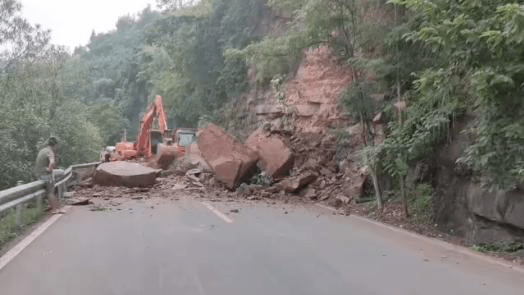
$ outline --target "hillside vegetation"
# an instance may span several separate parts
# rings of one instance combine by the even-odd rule
[[[10,156],[1,158],[0,188],[8,187],[18,180],[30,180],[32,162],[38,149],[49,135],[57,135],[63,143],[60,152],[62,166],[96,159],[98,151],[105,145],[112,145],[119,140],[125,128],[134,136],[141,115],[150,100],[157,94],[165,96],[172,127],[195,127],[202,121],[223,122],[236,119],[223,109],[245,97],[250,85],[265,89],[290,80],[302,59],[305,49],[327,46],[350,68],[351,82],[340,101],[356,122],[361,122],[366,139],[377,136],[372,120],[381,111],[386,123],[385,140],[378,144],[368,139],[362,160],[374,178],[384,175],[390,176],[407,204],[406,191],[408,170],[421,161],[432,158],[440,147],[451,140],[456,124],[467,113],[475,118],[466,130],[473,142],[462,153],[459,163],[493,188],[511,188],[524,180],[524,124],[522,95],[524,82],[524,5],[516,1],[467,0],[463,1],[439,0],[428,1],[410,0],[203,0],[192,6],[181,7],[178,1],[161,0],[162,12],[146,8],[136,16],[122,16],[116,23],[117,30],[104,33],[93,32],[89,43],[70,54],[62,48],[49,44],[49,32],[19,20],[20,4],[13,0],[1,0],[0,45],[10,44],[15,49],[2,53],[0,64],[0,133],[0,153]],[[384,98],[379,104],[372,102],[378,93]],[[254,73],[252,80],[248,80],[248,70]],[[380,190],[376,196],[381,203]]]

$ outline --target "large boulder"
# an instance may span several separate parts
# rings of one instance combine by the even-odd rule
[[[263,171],[268,175],[274,178],[278,178],[283,176],[293,167],[294,159],[294,154],[290,148],[279,135],[272,135],[260,128],[250,135],[246,142],[246,145],[253,150],[257,152],[260,157],[260,163]]]
[[[469,210],[474,214],[495,222],[503,224],[507,224],[524,231],[524,193],[519,191],[503,191],[499,190],[491,191],[485,189],[476,184],[470,184],[466,193]]]
[[[158,144],[158,151],[156,155],[147,163],[147,166],[156,169],[168,170],[171,165],[175,159],[180,157],[180,153],[176,146],[172,145]]]
[[[150,168],[136,163],[121,161],[117,161],[113,162],[105,163],[99,165],[96,170],[93,177],[93,183],[104,186],[115,186],[138,187],[145,187],[153,185],[156,179],[160,174],[162,170]]]
[[[216,179],[225,184],[230,189],[234,189],[237,183],[244,180],[250,176],[256,167],[258,159],[257,153],[241,143],[237,139],[230,135],[223,129],[215,125],[210,123],[200,134],[198,138],[198,146],[203,157],[214,171],[216,175]]]

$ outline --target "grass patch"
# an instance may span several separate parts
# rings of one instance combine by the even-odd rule
[[[0,217],[0,251],[12,240],[20,235],[30,226],[37,222],[43,216],[43,212],[39,211],[33,203],[28,203],[26,207],[22,212],[21,218],[23,226],[16,226],[16,213],[14,209],[10,210],[6,213],[2,214],[4,215]]]
[[[414,225],[420,225],[433,224],[432,211],[433,213],[433,189],[430,184],[420,183],[411,188],[408,188],[407,192],[408,196],[408,204],[409,218],[405,221]],[[365,192],[365,199],[361,200],[370,202],[361,202],[363,206],[367,208],[370,216],[374,216],[378,214],[378,206],[374,194],[372,186],[368,186],[370,190]],[[383,197],[385,202],[385,207],[399,208],[402,203],[399,191],[388,191],[383,193]]]
[[[522,243],[514,242],[500,242],[498,243],[488,244],[486,243],[476,244],[472,246],[472,249],[478,252],[485,253],[506,254],[510,254],[520,252],[524,250],[524,246]]]
[[[432,217],[432,202],[433,188],[428,184],[422,183],[416,185],[414,189],[411,193],[409,197],[408,204],[408,211],[410,212],[410,216],[409,221],[414,224],[427,224],[431,223]]]

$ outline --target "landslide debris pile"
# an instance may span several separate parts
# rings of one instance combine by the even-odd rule
[[[289,131],[260,129],[254,132],[245,145],[219,127],[211,124],[199,134],[198,144],[190,148],[185,157],[177,160],[175,165],[154,182],[144,188],[126,188],[116,187],[120,185],[120,180],[112,183],[115,187],[103,187],[89,181],[82,183],[75,193],[75,199],[105,199],[125,197],[141,197],[146,198],[150,196],[172,198],[179,193],[215,199],[242,198],[251,200],[258,199],[276,199],[289,198],[311,202],[323,201],[334,207],[349,206],[353,199],[362,195],[368,184],[365,174],[353,164],[348,162],[347,154],[357,147],[338,144],[334,136],[329,135],[319,138],[317,134],[307,133],[294,134]],[[106,167],[100,166],[95,177],[99,177]]]
[[[289,197],[293,196],[308,201],[325,201],[336,207],[350,204],[352,199],[359,197],[363,194],[368,184],[367,176],[356,164],[352,163],[348,155],[360,147],[337,143],[334,136],[326,135],[321,138],[315,133],[300,133],[294,134],[288,131],[259,128],[248,139],[245,145],[216,125],[211,124],[198,136],[198,155],[192,155],[206,163],[198,163],[193,161],[192,165],[186,165],[183,160],[175,170],[179,177],[184,174],[184,186],[198,188],[198,193],[203,196],[207,194],[212,197],[229,196],[252,199]],[[207,171],[198,167],[212,167]],[[181,181],[180,177],[175,181]]]

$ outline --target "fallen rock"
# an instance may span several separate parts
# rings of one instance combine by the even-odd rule
[[[331,198],[327,203],[327,205],[338,209],[339,208],[343,205],[343,203],[340,199],[336,198]]]
[[[313,200],[318,198],[318,195],[315,189],[311,188],[306,188],[303,197],[310,200]]]
[[[202,156],[195,154],[188,154],[187,157],[187,162],[188,160],[190,164],[197,168],[202,170],[204,172],[211,172],[212,170],[208,163],[205,160]]]
[[[318,198],[320,201],[324,201],[330,198],[330,195],[328,194],[323,194]]]
[[[197,178],[198,180],[198,177],[202,174],[202,170],[197,168],[192,169],[188,170],[185,174],[185,176],[193,176]]]
[[[179,156],[179,152],[175,146],[170,146],[162,144],[158,144],[158,148],[159,152],[157,154],[153,159],[153,164],[152,168],[167,170],[174,160]]]
[[[195,142],[188,146],[186,155],[188,154],[195,155],[200,157],[202,156],[201,153],[200,149],[197,143]]]
[[[241,143],[232,136],[226,133],[224,129],[210,123],[199,135],[198,140],[198,146],[203,157],[215,172],[217,180],[224,183],[230,189],[234,189],[236,184],[248,178],[255,169],[258,158],[257,153]]]
[[[92,188],[94,186],[93,179],[94,178],[90,177],[86,179],[81,181],[79,184],[78,182],[78,186],[82,188]]]
[[[332,177],[334,173],[330,170],[324,167],[323,166],[320,170],[320,173],[325,176],[328,177]]]
[[[178,183],[171,189],[176,190],[182,190],[188,187],[187,186],[186,184],[180,184]]]
[[[64,192],[63,195],[64,198],[72,198],[74,196],[75,192]]]
[[[67,204],[75,206],[80,206],[87,205],[91,203],[89,198],[83,197],[74,197],[76,198],[72,198],[66,201]]]
[[[242,161],[238,159],[228,158],[220,158],[210,163],[214,170],[218,180],[226,185],[227,189],[234,189],[240,177],[240,172],[242,168]]]
[[[268,175],[274,178],[282,177],[293,167],[294,159],[294,155],[290,148],[279,135],[272,135],[264,130],[263,128],[260,128],[250,135],[246,142],[246,145],[253,150],[257,152],[260,157],[262,169]]]
[[[278,184],[278,186],[286,192],[289,193],[297,192],[297,191],[306,186],[312,182],[315,181],[318,176],[316,174],[308,172],[308,173],[303,174],[298,176],[292,177],[285,179]]]
[[[343,195],[339,195],[335,198],[339,200],[344,204],[349,204],[351,200],[349,197]]]
[[[100,164],[97,168],[93,177],[93,183],[104,186],[115,186],[138,187],[145,187],[153,185],[156,179],[160,174],[162,170],[158,169],[153,169],[139,164],[122,161],[113,162]]]

